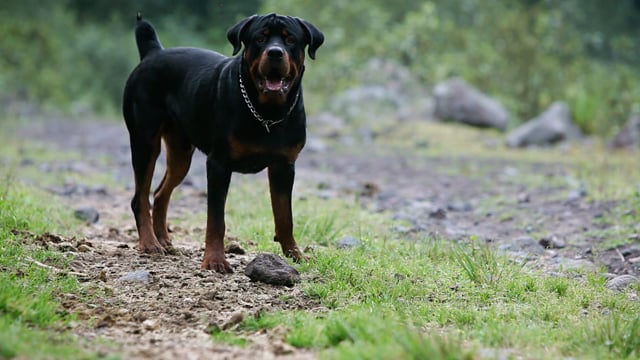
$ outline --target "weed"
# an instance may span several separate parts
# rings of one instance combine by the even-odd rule
[[[485,244],[479,244],[477,240],[472,239],[473,243],[467,248],[458,245],[453,252],[455,261],[462,267],[464,273],[472,282],[482,286],[496,287],[501,280],[513,276],[520,271],[521,266],[517,266],[510,262],[506,257],[498,255],[495,251]]]

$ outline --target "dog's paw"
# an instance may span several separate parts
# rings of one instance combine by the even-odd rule
[[[286,256],[292,259],[295,263],[305,262],[310,260],[310,257],[303,254],[301,250],[296,246],[294,248],[287,250],[284,251],[285,256]]]
[[[140,252],[146,253],[149,254],[166,255],[167,253],[166,249],[163,246],[158,243],[154,244],[146,244],[140,243],[139,248]]]
[[[216,256],[212,256],[208,257],[206,255],[202,262],[201,269],[204,270],[212,270],[222,274],[226,274],[233,273],[233,270],[230,265],[222,255],[222,258]]]

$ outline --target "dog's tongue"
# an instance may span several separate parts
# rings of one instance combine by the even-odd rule
[[[266,84],[266,88],[270,91],[280,91],[283,87],[283,82],[281,79],[275,80],[271,80],[267,79],[265,83]]]

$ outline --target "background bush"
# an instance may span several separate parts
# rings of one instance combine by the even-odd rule
[[[617,0],[613,6],[609,0],[501,0],[419,1],[403,0],[391,2],[379,0],[326,1],[294,0],[207,1],[192,0],[177,2],[161,0],[123,1],[97,1],[67,0],[51,2],[5,0],[0,8],[0,98],[5,105],[18,100],[25,100],[68,110],[80,108],[109,113],[119,112],[121,92],[126,77],[138,60],[132,34],[134,12],[140,10],[161,29],[160,37],[166,46],[188,45],[209,47],[230,55],[231,49],[224,35],[227,28],[243,17],[254,13],[275,11],[307,18],[325,32],[326,42],[318,53],[319,62],[308,61],[306,89],[310,93],[309,112],[318,112],[340,92],[367,81],[367,75],[358,70],[372,58],[380,58],[406,68],[427,88],[451,76],[459,76],[502,101],[514,115],[514,124],[535,116],[556,99],[568,102],[579,125],[587,132],[608,135],[619,127],[631,113],[640,111],[640,10],[639,0]]]

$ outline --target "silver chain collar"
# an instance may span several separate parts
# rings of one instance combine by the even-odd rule
[[[253,115],[265,128],[268,134],[270,131],[270,127],[283,121],[291,114],[293,110],[297,103],[299,96],[299,90],[293,103],[287,113],[284,117],[278,120],[264,119],[257,111],[250,100],[245,87],[243,83],[242,74],[242,69],[240,69],[239,74],[239,83],[241,92],[244,100],[247,106]]]

